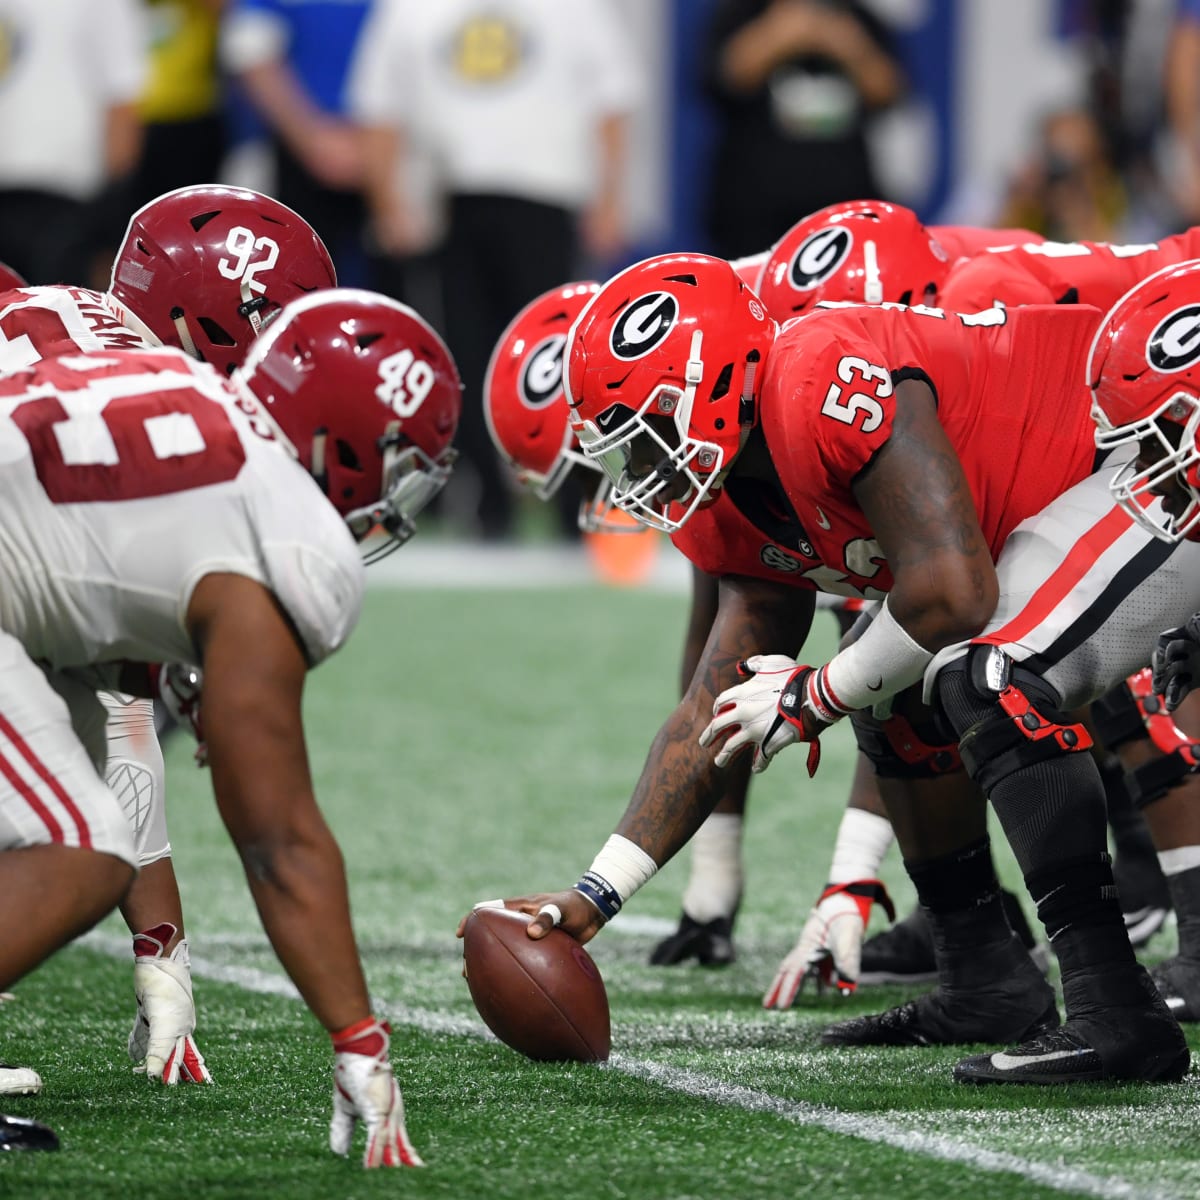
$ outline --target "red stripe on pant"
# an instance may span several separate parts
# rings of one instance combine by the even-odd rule
[[[30,767],[60,802],[74,824],[78,837],[78,843],[81,848],[92,849],[92,841],[86,821],[71,798],[32,749],[4,716],[0,714],[0,734],[8,738]],[[0,771],[29,804],[51,833],[51,841],[62,844],[65,840],[61,826],[30,786],[0,754]]]
[[[1098,560],[1133,524],[1132,518],[1119,507],[1114,507],[1078,540],[1060,564],[1036,591],[1021,611],[1003,627],[989,634],[972,639],[976,643],[999,645],[1019,642],[1046,619],[1055,608],[1069,595]]]

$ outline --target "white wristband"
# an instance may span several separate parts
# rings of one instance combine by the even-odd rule
[[[637,844],[618,834],[612,834],[593,862],[590,871],[607,881],[619,893],[622,903],[626,901],[652,878],[659,868],[652,858]]]
[[[831,659],[819,672],[818,685],[832,708],[844,713],[872,706],[920,680],[934,655],[918,644],[894,618],[886,600],[862,636]]]

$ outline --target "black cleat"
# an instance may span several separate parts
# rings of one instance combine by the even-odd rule
[[[953,1002],[939,989],[884,1012],[835,1023],[824,1030],[818,1039],[825,1045],[874,1045],[919,1046],[967,1044],[1013,1040],[1013,1029],[1021,1029],[1016,1038],[1035,1036],[1058,1026],[1059,1016],[1052,994],[1045,1006],[1035,1014],[1034,1007],[1016,996],[1001,997],[984,994],[967,998],[960,995]],[[963,1012],[963,1000],[970,1008]]]
[[[1149,973],[1156,987],[1175,1019],[1180,1022],[1194,1023],[1200,1021],[1200,963],[1193,959],[1177,955],[1152,967]]]
[[[829,1025],[820,1035],[825,1045],[927,1046],[1018,1042],[1058,1028],[1058,1008],[1053,990],[1017,936],[1010,931],[975,944],[969,940],[976,917],[969,911],[931,919],[930,927],[940,968],[937,989],[893,1009]]]
[[[730,965],[735,961],[736,955],[732,939],[733,918],[719,917],[702,924],[683,912],[677,930],[655,946],[649,959],[650,965],[674,965],[696,958],[701,966],[718,967]]]
[[[1145,850],[1119,846],[1112,865],[1114,880],[1118,890],[1124,922],[1131,944],[1135,949],[1143,946],[1161,929],[1173,905],[1166,880],[1152,846]]]
[[[31,1150],[50,1151],[59,1150],[59,1138],[49,1127],[29,1119],[0,1114],[0,1151]]]
[[[1144,1004],[1116,1006],[1084,1012],[1069,1019],[1060,1029],[999,1052],[969,1057],[956,1064],[953,1077],[959,1082],[980,1084],[997,1083],[1062,1084],[1108,1081],[1179,1082],[1189,1070],[1190,1052],[1180,1027],[1157,995]],[[1147,990],[1153,987],[1146,976]]]
[[[909,916],[870,938],[863,945],[858,985],[897,984],[933,983],[938,977],[931,930],[923,909],[918,906]],[[1045,943],[1038,945],[1018,898],[1007,890],[1001,892],[1005,913],[1011,926],[1044,975],[1049,968],[1049,953]]]

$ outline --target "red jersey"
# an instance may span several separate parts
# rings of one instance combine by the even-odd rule
[[[783,327],[766,362],[760,396],[762,427],[783,492],[757,481],[738,479],[736,469],[715,503],[695,514],[671,539],[694,564],[713,575],[741,574],[863,598],[882,598],[892,586],[891,571],[853,494],[852,484],[891,436],[895,414],[895,384],[908,377],[926,380],[937,398],[939,419],[962,464],[984,534],[995,559],[1012,529],[1092,472],[1096,453],[1084,367],[1101,311],[1084,306],[995,309],[969,317],[934,309],[850,305],[819,308]]]
[[[956,264],[947,275],[938,298],[938,304],[958,312],[974,312],[1001,302],[1006,305],[1072,303],[1093,305],[1107,311],[1131,288],[1161,268],[1200,257],[1200,227],[1153,243],[1128,245],[1089,242],[1069,243],[1045,242],[1039,245],[1023,245],[987,252]]]
[[[961,258],[971,258],[989,251],[1023,245],[1036,245],[1044,240],[1041,235],[1023,229],[991,229],[969,226],[930,226],[929,231],[945,250],[951,263]]]

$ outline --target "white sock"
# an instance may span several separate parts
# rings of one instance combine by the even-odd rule
[[[1200,846],[1192,845],[1158,852],[1157,857],[1164,875],[1169,877],[1200,865]]]
[[[887,819],[862,809],[848,808],[840,823],[828,879],[831,883],[846,883],[864,879],[877,878],[881,863],[894,838],[892,826]]]
[[[732,917],[740,900],[744,879],[741,849],[744,822],[741,814],[713,813],[706,820],[691,840],[692,856],[690,877],[683,896],[682,905],[684,912],[702,925],[719,917]]]

